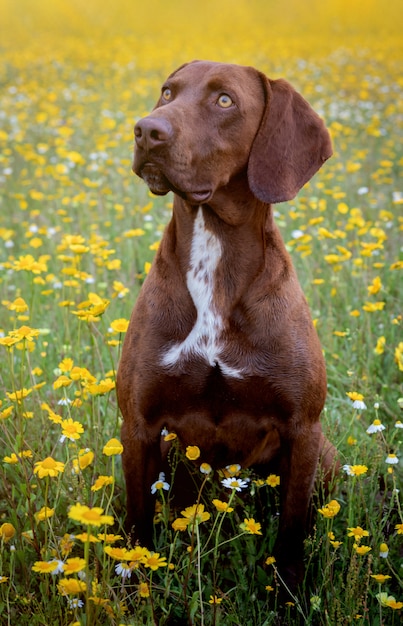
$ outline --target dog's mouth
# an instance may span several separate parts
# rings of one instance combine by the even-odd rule
[[[168,179],[157,166],[147,161],[141,168],[139,172],[137,172],[146,183],[153,194],[158,195],[164,195],[171,191],[180,196],[192,204],[196,204],[196,205],[207,202],[212,195],[211,189],[207,189],[186,191],[177,186]]]
[[[137,172],[146,183],[152,192],[156,195],[165,195],[171,190],[171,186],[168,180],[156,166],[150,163],[145,163],[141,168],[139,172]]]

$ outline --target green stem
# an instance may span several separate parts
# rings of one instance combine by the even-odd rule
[[[89,598],[91,594],[90,583],[90,568],[89,559],[90,545],[91,527],[92,526],[88,525],[87,530],[87,537],[84,546],[85,569],[86,596],[86,626],[91,626],[91,614],[90,616],[91,608]]]
[[[46,476],[45,481],[45,494],[44,498],[45,514],[47,509],[48,501],[49,479],[49,476]],[[46,515],[45,522],[45,549],[47,552],[48,544],[48,519]]]
[[[202,588],[201,573],[201,558],[200,547],[201,549],[200,540],[199,525],[200,524],[196,523],[196,527],[197,549],[197,563],[198,569],[197,573],[198,579],[199,597],[200,607],[200,613],[201,617],[200,626],[204,626],[204,615],[203,598],[202,594],[203,592]]]

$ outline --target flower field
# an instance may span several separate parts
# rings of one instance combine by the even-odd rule
[[[157,2],[82,0],[0,0],[0,626],[68,626],[170,624],[267,626],[285,624],[388,626],[401,623],[403,612],[403,518],[401,501],[403,418],[403,282],[403,130],[401,2],[373,0],[285,1]],[[147,274],[171,210],[172,196],[155,198],[131,171],[134,122],[151,110],[165,76],[181,64],[197,57],[255,66],[272,78],[287,78],[325,120],[334,141],[334,155],[292,202],[276,205],[275,214],[311,308],[327,362],[328,396],[323,416],[323,429],[338,449],[342,468],[330,496],[323,497],[321,481],[317,480],[312,527],[306,542],[306,576],[300,593],[284,604],[281,581],[272,552],[277,526],[281,476],[258,477],[236,465],[216,471],[199,462],[197,442],[181,451],[174,433],[163,432],[161,437],[172,441],[171,467],[184,462],[200,485],[199,499],[181,512],[170,510],[171,479],[161,473],[149,487],[156,497],[155,551],[128,542],[124,529],[125,501],[121,463],[120,418],[114,389],[121,344],[139,288]]]

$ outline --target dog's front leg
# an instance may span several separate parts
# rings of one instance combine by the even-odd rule
[[[292,439],[288,438],[282,439],[282,454],[280,470],[281,478],[281,504],[279,529],[274,551],[280,574],[290,591],[294,593],[303,579],[304,573],[304,541],[306,533],[306,520],[318,463],[322,433],[320,424],[309,425],[298,429],[297,435]]]
[[[139,541],[143,546],[151,546],[153,537],[153,520],[155,504],[155,499],[152,495],[151,490],[152,483],[157,480],[162,465],[159,436],[155,441],[139,436],[134,432],[130,423],[124,422],[122,427],[121,436],[123,447],[122,459],[126,485],[127,509],[126,526],[135,541]]]

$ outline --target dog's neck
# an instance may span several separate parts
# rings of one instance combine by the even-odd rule
[[[169,228],[171,249],[178,261],[180,270],[185,280],[189,280],[189,271],[196,263],[208,265],[210,273],[214,272],[215,297],[220,299],[220,306],[231,307],[249,287],[252,281],[263,271],[270,274],[274,284],[285,270],[292,271],[289,257],[277,227],[274,222],[271,205],[263,203],[254,197],[248,188],[240,187],[230,194],[227,189],[215,193],[211,202],[198,206],[193,206],[177,195],[174,196],[173,216]],[[268,247],[274,253],[270,255],[272,261],[268,266]]]

